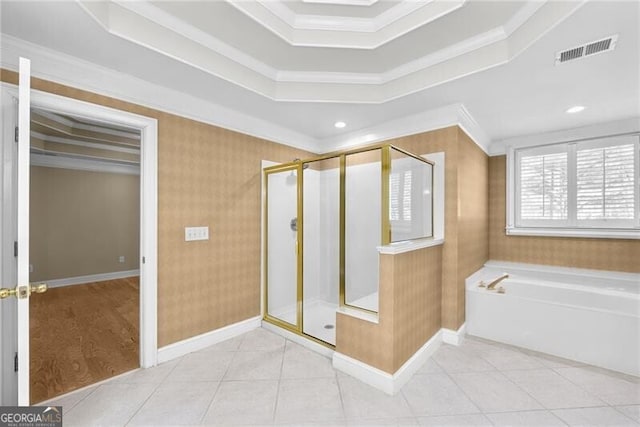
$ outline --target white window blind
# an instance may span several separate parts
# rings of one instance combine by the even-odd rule
[[[640,229],[640,203],[639,154],[640,144],[638,135],[633,135],[520,149],[515,151],[514,185],[515,216],[514,227],[535,228],[556,227],[566,229]]]
[[[632,144],[599,148],[583,149],[577,149],[577,220],[596,219],[634,219],[634,148]]]
[[[412,217],[412,172],[413,171],[409,170],[404,173],[403,191],[402,194],[402,209],[403,213],[402,218],[405,221],[411,221]]]
[[[391,173],[389,177],[389,183],[390,203],[389,208],[391,221],[411,221],[412,217],[412,170],[407,170],[407,171],[395,173]]]
[[[521,218],[526,219],[566,219],[568,206],[567,191],[567,152],[527,156],[523,156],[520,163],[521,197]]]
[[[389,177],[389,185],[390,201],[389,205],[390,213],[390,221],[396,221],[400,220],[400,203],[399,199],[400,189],[400,173],[391,173]]]

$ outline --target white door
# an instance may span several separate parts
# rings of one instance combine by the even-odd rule
[[[19,68],[18,137],[17,190],[17,240],[18,244],[17,263],[17,280],[18,290],[22,290],[22,297],[18,291],[17,311],[18,365],[18,405],[27,407],[30,403],[29,380],[29,297],[30,293],[29,272],[29,211],[30,171],[30,108],[31,104],[30,97],[30,60],[20,57]]]
[[[7,283],[1,293],[3,308],[3,345],[12,347],[16,349],[17,374],[6,375],[12,371],[3,366],[3,391],[11,392],[12,396],[4,396],[4,404],[16,404],[27,407],[30,403],[29,376],[29,297],[32,291],[29,281],[29,206],[30,152],[30,60],[20,57],[19,66],[19,77],[17,130],[17,161],[11,160],[17,171],[15,175],[16,183],[14,196],[9,198],[14,200],[10,204],[16,209],[15,216],[17,255],[15,283]],[[4,192],[11,191],[5,187]],[[7,336],[14,339],[7,340]],[[4,234],[3,238],[9,237]]]

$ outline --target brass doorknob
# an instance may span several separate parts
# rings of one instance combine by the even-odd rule
[[[0,289],[0,299],[4,299],[9,297],[15,295],[15,289],[1,288]]]
[[[41,283],[36,285],[23,286],[19,286],[13,289],[7,288],[0,288],[0,299],[4,299],[12,296],[16,296],[20,299],[26,298],[32,293],[44,293],[49,289],[46,283]]]
[[[48,289],[48,285],[45,283],[41,283],[36,285],[31,285],[31,293],[43,293],[47,291]]]

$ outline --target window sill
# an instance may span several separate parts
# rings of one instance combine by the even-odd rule
[[[506,227],[506,234],[516,236],[535,236],[558,237],[598,238],[615,239],[640,239],[640,230],[628,229],[586,229],[554,228],[544,228]]]

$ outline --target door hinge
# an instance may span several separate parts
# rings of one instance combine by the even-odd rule
[[[14,241],[14,257],[17,257],[18,255],[18,242],[16,241]]]
[[[19,128],[17,125],[15,128],[15,132],[14,141],[17,143],[19,140]]]
[[[143,255],[142,260],[142,264],[145,264],[146,263],[146,259]]]
[[[18,354],[16,351],[14,358],[14,372],[18,372]]]

